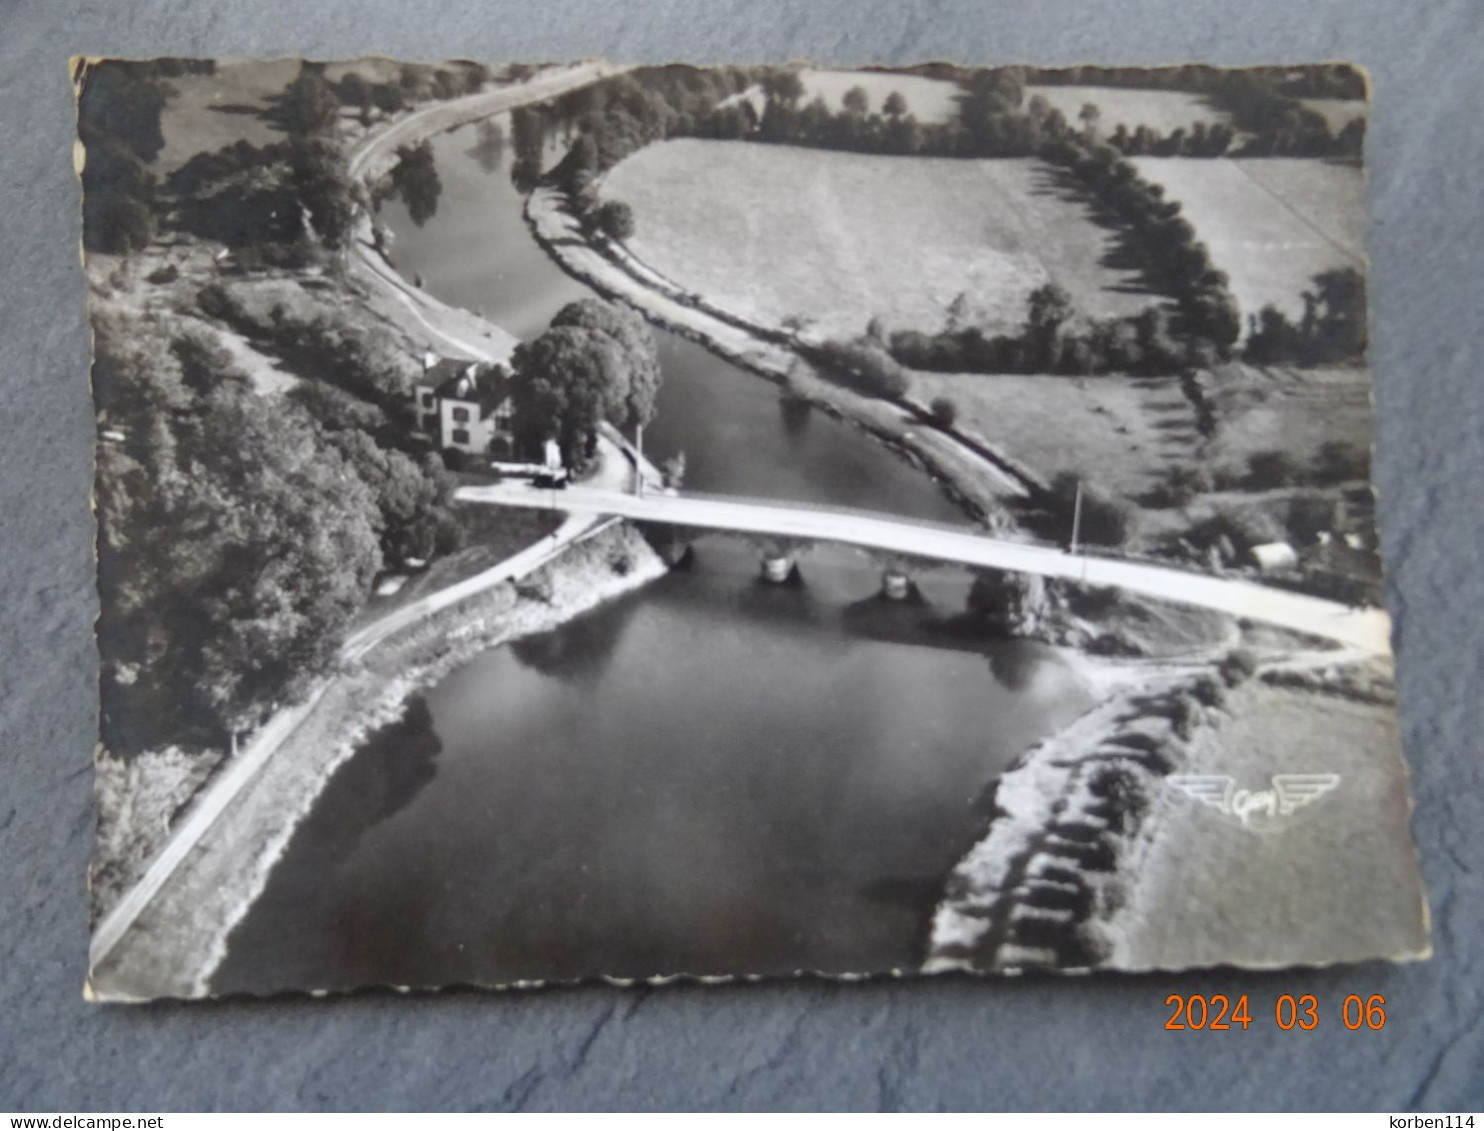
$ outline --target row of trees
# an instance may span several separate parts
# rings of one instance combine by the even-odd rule
[[[1066,289],[1047,283],[1029,295],[1026,320],[1016,334],[988,334],[979,326],[954,327],[932,334],[911,330],[894,331],[885,339],[891,356],[910,368],[947,372],[1096,374],[1111,373],[1164,374],[1213,363],[1217,356],[1207,342],[1177,336],[1168,309],[1155,304],[1128,318],[1091,319],[1078,315]]]
[[[1119,123],[1107,139],[1108,144],[1126,156],[1164,156],[1219,157],[1227,154],[1236,137],[1236,131],[1223,121],[1209,125],[1203,121],[1196,121],[1189,130],[1178,126],[1163,136],[1147,125],[1139,125],[1131,132],[1124,123]]]
[[[1030,76],[1037,85],[1068,84],[1186,92],[1203,96],[1215,107],[1229,115],[1236,130],[1248,135],[1237,153],[1242,156],[1290,155],[1359,159],[1363,148],[1365,123],[1359,116],[1334,133],[1326,118],[1301,102],[1305,98],[1362,100],[1367,96],[1364,75],[1345,63],[1313,65],[1228,69],[1199,65],[1163,68],[1079,68],[1031,71]],[[1213,126],[1207,130],[1203,146],[1193,132],[1179,136],[1129,133],[1112,142],[1128,154],[1219,155],[1218,143],[1230,128]]]
[[[1110,67],[1083,65],[1064,68],[1026,68],[1023,72],[1028,81],[1039,86],[1071,85],[1196,92],[1207,92],[1230,71],[1204,63],[1173,66],[1153,67],[1122,66]],[[1367,95],[1364,75],[1352,65],[1341,63],[1266,66],[1243,68],[1244,72],[1259,79],[1272,89],[1294,98],[1321,98],[1362,99]]]
[[[1363,357],[1368,345],[1366,284],[1364,274],[1353,268],[1341,268],[1315,275],[1312,289],[1303,293],[1304,313],[1297,325],[1271,303],[1251,318],[1245,353],[1247,358],[1257,364],[1293,363],[1311,365],[1348,361]]]
[[[1048,158],[1064,166],[1094,194],[1100,203],[1131,231],[1147,269],[1159,289],[1176,300],[1182,317],[1180,331],[1187,338],[1207,343],[1219,358],[1227,355],[1242,333],[1241,310],[1229,289],[1227,276],[1216,267],[1193,225],[1180,215],[1180,202],[1165,199],[1162,186],[1145,181],[1134,164],[1107,145],[1090,145],[1080,139],[1069,140],[1047,153]]]

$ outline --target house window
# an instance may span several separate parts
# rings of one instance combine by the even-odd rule
[[[434,406],[434,394],[429,391],[424,391],[421,395],[422,403],[425,408],[431,410]]]
[[[507,430],[511,422],[512,415],[512,408],[509,401],[504,401],[497,409],[495,413],[495,420],[496,426],[502,430]]]
[[[468,409],[464,408],[454,408],[452,411],[453,420],[458,423],[467,423],[470,418]]]
[[[454,444],[458,444],[467,445],[470,441],[470,435],[467,429],[458,428],[453,430],[452,435],[452,440]]]

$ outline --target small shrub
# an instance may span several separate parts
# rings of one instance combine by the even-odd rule
[[[1221,708],[1225,702],[1225,690],[1221,681],[1214,675],[1207,673],[1199,677],[1193,686],[1192,693],[1197,701],[1209,708]]]
[[[1313,543],[1321,532],[1333,530],[1337,525],[1336,505],[1333,499],[1306,495],[1292,499],[1288,508],[1287,527],[1290,538],[1295,545],[1304,546]]]
[[[877,344],[865,339],[848,343],[832,342],[822,350],[830,375],[843,384],[865,395],[890,400],[898,399],[908,391],[909,383],[906,373],[895,359]]]
[[[632,238],[636,231],[633,210],[625,201],[611,200],[599,205],[589,213],[591,227],[614,241],[624,241]]]
[[[1190,695],[1181,693],[1174,698],[1171,705],[1170,720],[1173,731],[1181,740],[1188,741],[1192,736],[1201,719],[1201,709],[1199,703]]]
[[[1218,668],[1221,677],[1228,687],[1235,687],[1249,679],[1256,673],[1257,667],[1256,658],[1250,650],[1245,648],[1237,648],[1228,653],[1219,663]]]
[[[930,406],[930,411],[934,424],[943,429],[948,429],[953,426],[957,418],[957,405],[952,399],[945,396],[938,396],[933,399]]]
[[[1316,480],[1326,486],[1351,480],[1369,479],[1369,453],[1363,446],[1342,441],[1328,441],[1321,446],[1314,462],[1313,473]]]
[[[1137,776],[1127,768],[1115,766],[1104,766],[1094,771],[1088,783],[1088,790],[1110,807],[1110,826],[1120,832],[1126,831],[1148,808],[1148,797],[1143,785]]]
[[[1084,543],[1113,547],[1121,546],[1127,541],[1132,529],[1132,517],[1126,505],[1109,497],[1093,486],[1083,483],[1081,487],[1081,511],[1079,537]],[[1075,514],[1079,481],[1076,475],[1065,471],[1057,476],[1051,485],[1051,502],[1066,518],[1068,533]]]
[[[196,302],[200,312],[208,317],[230,322],[234,320],[239,312],[238,305],[220,284],[212,283],[201,288],[196,294]]]
[[[172,264],[168,264],[146,275],[147,282],[156,285],[165,285],[175,282],[179,276],[179,272],[176,266]]]
[[[1251,489],[1260,490],[1279,488],[1293,484],[1298,477],[1298,468],[1294,460],[1284,452],[1273,450],[1255,452],[1249,459],[1246,483]]]
[[[1280,540],[1283,532],[1271,516],[1258,511],[1224,508],[1208,518],[1191,526],[1186,536],[1192,544],[1204,550],[1225,540],[1236,554],[1241,554],[1256,545],[1261,545]]]

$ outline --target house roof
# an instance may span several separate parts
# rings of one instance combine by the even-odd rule
[[[502,365],[447,358],[441,358],[426,370],[422,382],[423,386],[432,385],[435,396],[475,403],[479,406],[482,416],[489,415],[509,397],[512,375],[509,369]]]

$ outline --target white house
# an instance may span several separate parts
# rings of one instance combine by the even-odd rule
[[[1259,569],[1265,572],[1273,570],[1295,568],[1298,563],[1298,555],[1292,546],[1284,541],[1251,546],[1248,553]]]
[[[444,358],[429,353],[424,359],[424,375],[414,388],[414,408],[418,426],[444,450],[458,450],[475,456],[508,459],[513,454],[514,442],[512,427],[511,371],[503,365]]]

